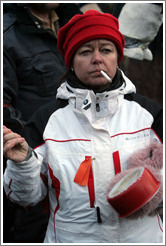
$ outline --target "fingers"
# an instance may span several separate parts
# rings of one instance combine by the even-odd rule
[[[22,144],[23,140],[25,141],[25,139],[18,134],[16,133],[10,132],[12,133],[9,133],[5,135],[4,134],[3,141],[3,145],[4,145],[8,142],[19,142],[20,144],[20,140]]]
[[[7,158],[12,159],[14,155],[15,157],[17,154],[17,159],[19,160],[20,158],[20,161],[24,152],[24,155],[26,155],[28,150],[28,145],[25,140],[24,138],[23,138],[18,134],[11,131],[11,130],[4,126],[3,129],[3,150],[4,154]]]
[[[11,132],[9,133],[7,133],[3,135],[3,143],[4,145],[7,141],[15,139],[19,139],[22,138],[19,134]]]
[[[20,145],[18,144],[23,144],[25,141],[25,139],[20,137],[18,138],[11,138],[4,143],[4,145],[3,150],[5,155],[7,155],[7,152],[16,146]]]
[[[7,134],[8,133],[12,131],[8,128],[4,126],[3,127],[3,135]]]
[[[3,142],[4,146],[7,142],[14,142],[12,143],[17,142],[18,143],[19,141],[19,144],[21,139],[21,143],[24,138],[22,138],[19,134],[15,133],[14,134],[11,130],[9,131],[7,130],[3,132]]]

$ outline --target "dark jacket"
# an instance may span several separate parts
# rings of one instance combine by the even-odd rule
[[[42,28],[42,23],[37,19],[32,17],[29,13],[28,9],[24,6],[19,6],[16,4],[9,4],[5,6],[4,21],[3,46],[4,52],[4,59],[3,63],[4,69],[4,79],[3,83],[4,95],[4,124],[8,127],[17,132],[21,132],[22,128],[24,124],[36,110],[46,103],[55,99],[58,84],[60,79],[65,72],[66,68],[63,58],[57,48],[57,38],[51,29],[49,30]],[[60,4],[60,7],[56,11],[59,18],[59,23],[60,27],[66,23],[73,15],[80,12],[78,6],[75,4]]]
[[[25,123],[35,111],[48,102],[55,101],[57,87],[59,86],[59,81],[65,72],[66,68],[63,58],[57,48],[57,39],[52,30],[47,30],[42,28],[42,23],[30,14],[25,4],[18,4],[4,4],[3,27],[3,47],[4,55],[3,66],[4,76],[3,85],[4,109],[3,113],[4,125],[16,132],[21,133]],[[4,196],[4,222],[3,226],[4,230],[4,242],[15,243],[38,243],[43,242],[48,221],[48,211],[44,214],[43,203],[27,209],[25,209],[9,201],[8,202]],[[55,10],[59,18],[59,27],[63,26],[74,14],[81,13],[77,4],[62,4]]]

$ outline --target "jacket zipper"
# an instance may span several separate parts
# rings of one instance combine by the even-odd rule
[[[99,103],[96,103],[96,111],[99,112],[100,112],[100,107]]]

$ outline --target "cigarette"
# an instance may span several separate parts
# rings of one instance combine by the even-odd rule
[[[102,70],[100,70],[101,74],[110,82],[112,82],[112,79]]]

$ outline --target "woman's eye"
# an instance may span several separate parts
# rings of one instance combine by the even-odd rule
[[[108,49],[106,48],[102,50],[102,52],[107,54],[111,52],[111,49]]]
[[[90,50],[85,50],[81,51],[82,56],[83,55],[86,55],[90,53]]]

